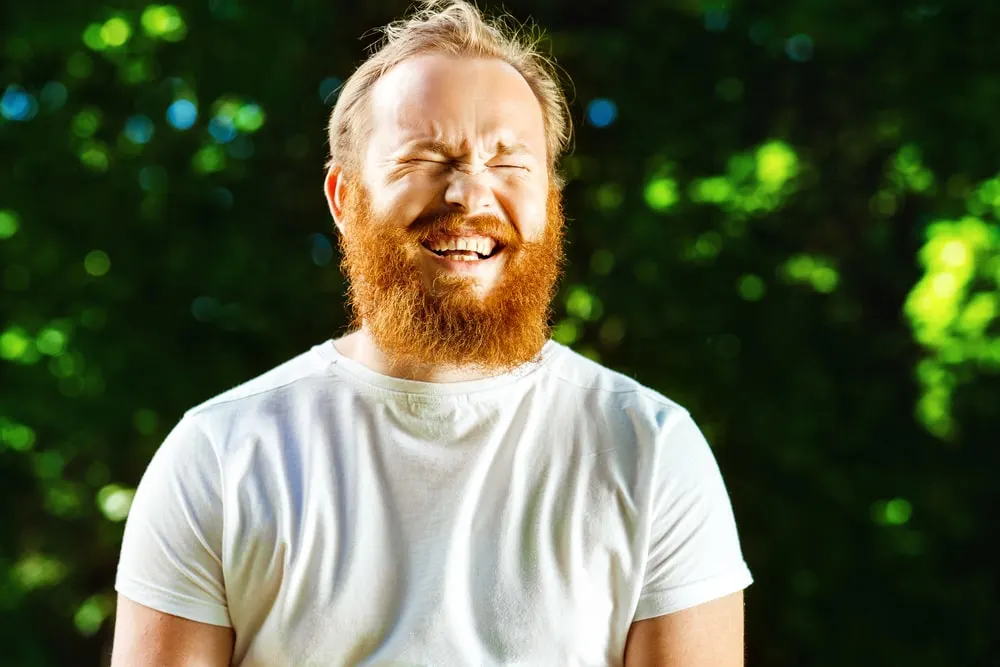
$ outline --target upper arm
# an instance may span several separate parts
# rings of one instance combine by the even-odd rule
[[[744,589],[753,581],[743,557],[731,502],[718,465],[709,444],[690,416],[684,412],[661,432],[653,465],[648,547],[640,597],[632,621],[639,621],[675,613]]]
[[[111,667],[229,667],[233,651],[234,636],[231,628],[197,622],[163,613],[144,606],[119,595],[114,633]]]
[[[631,625],[626,644],[624,667],[742,667],[744,663],[744,615],[742,590],[727,596],[676,612],[635,622]]]
[[[141,605],[172,616],[217,626],[231,626],[225,585],[223,561],[224,521],[221,469],[220,462],[205,432],[186,417],[174,428],[154,455],[139,484],[126,522],[115,583],[116,592]]]

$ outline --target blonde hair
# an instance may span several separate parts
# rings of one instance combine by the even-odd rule
[[[385,73],[408,58],[428,54],[501,60],[518,70],[535,94],[543,114],[549,169],[555,179],[557,161],[570,142],[571,128],[568,103],[560,86],[556,65],[537,49],[541,38],[536,29],[526,36],[523,29],[512,27],[509,16],[485,19],[477,7],[465,0],[424,0],[416,11],[406,18],[387,25],[381,30],[383,37],[370,56],[344,84],[330,118],[328,133],[330,156],[328,166],[337,165],[349,171],[360,170],[360,145],[370,130],[370,97],[373,86]]]

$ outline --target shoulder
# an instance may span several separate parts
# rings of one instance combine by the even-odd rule
[[[553,343],[553,358],[549,368],[549,377],[561,393],[571,395],[577,400],[583,399],[592,404],[598,404],[609,410],[625,410],[639,413],[651,419],[661,428],[668,427],[670,422],[688,414],[686,408],[668,397],[635,379],[592,360],[563,345]]]
[[[629,376],[606,367],[562,345],[556,345],[547,375],[549,401],[557,413],[574,415],[578,418],[599,427],[599,431],[610,433],[622,442],[633,442],[640,450],[637,454],[651,455],[661,441],[676,429],[677,425],[692,418],[684,406]]]
[[[280,413],[303,401],[307,395],[314,394],[329,384],[329,359],[323,349],[328,342],[308,350],[249,380],[219,394],[186,411],[184,421],[199,425],[203,430],[210,431],[232,424],[237,417],[243,422],[272,413]]]

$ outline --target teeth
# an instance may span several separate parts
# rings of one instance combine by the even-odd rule
[[[491,238],[477,237],[452,237],[435,239],[427,246],[434,251],[457,250],[463,250],[475,252],[485,256],[490,254],[493,250],[495,246],[495,242]]]

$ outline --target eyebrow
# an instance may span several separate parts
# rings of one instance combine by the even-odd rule
[[[501,141],[496,143],[496,155],[501,156],[531,156],[532,152],[526,144],[522,143],[506,144]]]
[[[406,150],[405,153],[425,152],[437,154],[450,157],[460,152],[455,150],[455,147],[439,140],[423,140],[410,145]],[[508,157],[519,156],[532,156],[533,154],[530,148],[525,143],[519,142],[509,144],[499,141],[495,145],[495,155]]]

